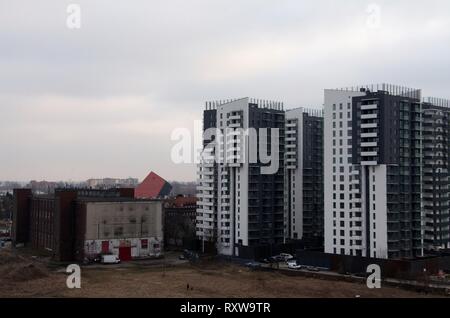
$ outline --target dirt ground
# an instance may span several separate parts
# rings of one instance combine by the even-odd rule
[[[276,272],[269,272],[253,271],[237,265],[212,261],[200,265],[180,264],[175,266],[149,265],[126,266],[82,267],[81,278],[81,289],[67,289],[66,284],[66,275],[63,268],[50,270],[43,264],[37,260],[22,256],[16,256],[1,251],[0,256],[0,297],[145,297],[195,297],[266,298],[279,297],[298,298],[317,297],[324,298],[347,297],[385,297],[390,298],[427,297],[431,295],[389,287],[373,290],[368,289],[364,284],[324,280],[313,278],[287,276]]]

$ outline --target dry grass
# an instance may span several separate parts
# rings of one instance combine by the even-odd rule
[[[189,264],[163,268],[159,266],[139,266],[123,268],[119,267],[89,268],[82,268],[82,288],[77,290],[71,290],[66,287],[66,274],[46,271],[34,263],[32,275],[24,274],[25,278],[16,279],[20,272],[11,275],[2,271],[12,269],[11,257],[7,263],[0,263],[0,273],[5,273],[0,276],[0,297],[165,297],[208,297],[253,298],[259,297],[263,298],[280,297],[296,298],[315,297],[325,298],[332,297],[379,297],[395,298],[416,297],[426,297],[426,295],[390,287],[385,287],[378,290],[370,290],[363,284],[338,281],[332,281],[302,277],[291,277],[275,272],[267,272],[251,271],[245,268],[226,263],[211,262],[202,266],[194,266]],[[18,268],[29,263],[27,259],[20,258],[14,265]]]

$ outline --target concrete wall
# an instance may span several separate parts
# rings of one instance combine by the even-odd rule
[[[118,255],[120,246],[130,246],[132,257],[158,256],[162,253],[163,241],[163,226],[162,203],[159,201],[140,201],[136,202],[85,202],[85,214],[84,249],[84,255],[88,257],[102,252],[102,242],[108,242],[109,248],[108,252]]]

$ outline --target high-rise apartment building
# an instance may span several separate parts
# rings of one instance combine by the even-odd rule
[[[449,208],[450,194],[449,164],[450,138],[450,101],[433,98],[427,98],[422,105],[422,133],[423,139],[422,156],[423,160],[422,177],[422,205],[424,221],[424,249],[427,251],[435,250],[441,248],[450,248],[450,212]]]
[[[198,171],[198,184],[197,235],[201,240],[215,243],[219,254],[239,256],[240,251],[257,246],[282,243],[284,239],[284,140],[285,115],[282,103],[244,98],[243,99],[217,102],[208,102],[204,114],[204,151]]]
[[[396,258],[415,257],[423,254],[423,246],[421,200],[421,91],[397,86],[383,84],[381,85],[354,89],[332,90],[325,90],[325,126],[325,251],[331,253],[382,258]]]
[[[299,108],[286,111],[285,148],[285,236],[286,240],[302,240],[306,246],[319,248],[323,246],[323,216],[324,212],[323,199],[323,114],[321,110]]]

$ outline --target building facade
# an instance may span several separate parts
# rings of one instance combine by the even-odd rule
[[[198,172],[198,186],[197,235],[201,240],[214,243],[219,254],[238,256],[244,249],[269,244],[281,244],[284,240],[284,138],[285,116],[282,103],[244,98],[237,100],[218,102],[208,102],[204,115],[204,149]]]
[[[186,247],[195,243],[196,237],[196,224],[197,202],[197,198],[190,196],[182,196],[180,195],[176,197],[164,200],[164,237],[165,247],[171,246],[172,247]]]
[[[325,251],[330,253],[392,259],[420,257],[426,254],[427,246],[448,246],[448,136],[446,108],[422,102],[420,90],[382,84],[349,89],[325,90],[325,152]]]
[[[323,247],[323,217],[324,211],[323,196],[323,114],[321,110],[299,108],[286,111],[285,147],[285,240],[302,240],[305,247],[318,248]]]
[[[423,113],[422,126],[423,141],[422,152],[423,165],[422,174],[422,205],[424,221],[424,249],[427,251],[437,250],[441,248],[450,248],[450,212],[449,208],[450,194],[449,166],[450,136],[450,101],[433,98],[427,98],[422,105],[422,115]]]
[[[71,261],[75,260],[80,262],[92,260],[103,254],[115,254],[123,261],[141,257],[156,257],[162,255],[163,241],[163,226],[162,205],[161,201],[149,200],[135,200],[133,189],[93,190],[62,190],[57,189],[54,195],[49,196],[33,195],[30,189],[16,189],[14,194],[13,244],[17,246],[22,244],[37,250],[47,252],[56,259],[62,261]]]

